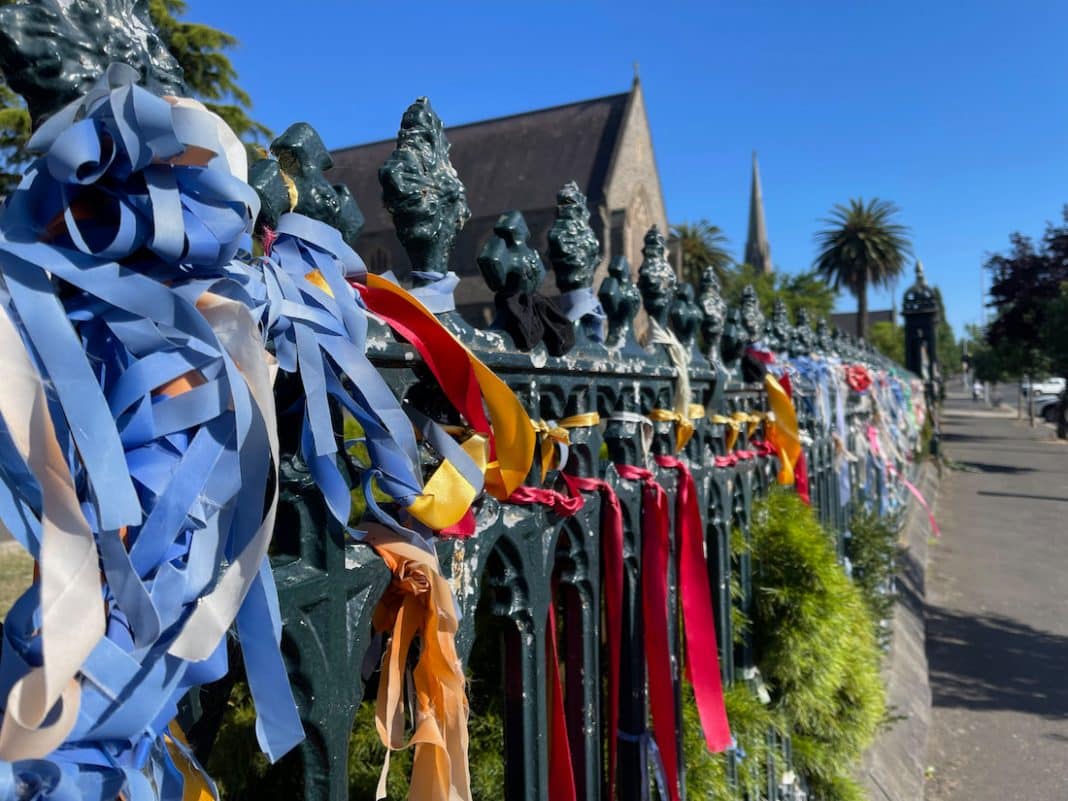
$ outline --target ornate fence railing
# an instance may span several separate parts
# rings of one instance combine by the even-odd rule
[[[732,629],[732,605],[747,613],[753,601],[749,556],[732,557],[731,532],[748,533],[753,505],[776,481],[780,458],[766,443],[769,401],[758,369],[748,382],[754,351],[773,356],[775,369],[791,376],[812,505],[842,554],[852,504],[895,502],[879,462],[847,461],[846,454],[864,451],[874,407],[862,392],[848,391],[841,374],[847,364],[882,378],[903,373],[872,350],[820,322],[814,332],[803,313],[795,326],[780,303],[766,325],[752,292],[746,291],[741,307],[726,309],[712,271],[706,272],[697,301],[679,286],[665,259],[664,240],[655,229],[647,236],[638,292],[625,261],[614,262],[599,291],[604,337],[593,296],[592,282],[598,254],[581,193],[572,185],[561,189],[552,255],[557,284],[585,314],[573,314],[576,343],[566,349],[553,340],[549,319],[539,341],[529,333],[540,325],[508,302],[520,295],[520,310],[533,309],[544,272],[539,257],[525,242],[525,227],[517,211],[503,214],[479,264],[497,298],[499,327],[476,330],[449,308],[448,244],[457,230],[440,225],[430,248],[412,232],[433,219],[433,211],[405,218],[397,231],[422,269],[416,292],[438,304],[440,320],[517,394],[532,420],[544,422],[537,451],[566,441],[566,457],[542,475],[537,456],[526,484],[558,492],[557,498],[519,504],[484,497],[476,503],[474,536],[438,538],[436,550],[459,607],[458,651],[466,661],[479,638],[492,637],[496,674],[472,677],[478,694],[495,694],[503,714],[506,775],[503,798],[550,799],[550,702],[547,660],[550,608],[557,619],[566,726],[578,799],[607,798],[608,639],[605,628],[609,615],[621,615],[617,793],[620,799],[650,798],[649,702],[642,611],[642,481],[621,476],[618,465],[647,467],[675,505],[678,473],[654,460],[676,454],[678,429],[693,428],[679,455],[693,475],[699,500],[723,683],[755,682],[752,648]],[[373,552],[333,522],[296,456],[290,453],[272,554],[283,616],[283,650],[308,738],[300,748],[306,799],[347,798],[349,737],[377,647],[370,620],[391,576]],[[438,388],[412,348],[380,325],[368,337],[368,353],[396,394],[446,423],[462,423],[443,411]],[[583,506],[575,512],[555,506],[570,488],[564,476],[604,480],[619,499],[623,523],[622,607],[606,608],[602,492],[582,489]],[[689,396],[678,404],[679,372],[666,344],[638,345],[632,323],[641,303],[648,319],[672,333],[685,355]],[[671,558],[668,582],[672,693],[681,705],[682,659],[676,562]],[[426,171],[419,185],[433,194],[454,191],[455,176],[444,162]],[[768,763],[766,799],[797,798],[802,791]],[[211,727],[193,723],[190,732],[204,757],[211,751]],[[768,732],[780,754],[788,757],[789,743]],[[211,701],[197,715],[220,703],[220,692],[201,691]],[[433,114],[422,100],[413,107],[423,116]],[[442,138],[436,117],[426,133]],[[864,499],[842,487],[867,488]],[[906,471],[908,460],[898,453],[896,467]],[[742,594],[732,598],[732,575]]]
[[[477,261],[495,299],[498,323],[490,330],[473,329],[452,308],[451,245],[469,214],[440,121],[424,99],[405,113],[396,150],[380,171],[385,201],[413,263],[413,294],[517,396],[539,435],[525,485],[503,501],[485,494],[473,503],[473,526],[432,539],[458,611],[457,651],[466,664],[477,645],[492,655],[470,679],[473,708],[494,697],[503,716],[504,798],[537,801],[552,798],[563,760],[577,799],[648,799],[665,762],[681,761],[682,730],[652,735],[651,709],[669,697],[675,722],[681,721],[684,641],[679,569],[684,560],[676,502],[692,475],[699,513],[699,559],[711,589],[721,683],[757,685],[750,634],[734,631],[732,609],[751,610],[755,566],[744,549],[736,555],[731,537],[748,537],[754,506],[788,466],[842,553],[852,504],[863,503],[887,509],[899,500],[892,474],[905,472],[918,434],[908,395],[911,380],[865,345],[800,315],[794,325],[780,303],[766,324],[751,288],[736,308],[726,308],[711,268],[696,289],[680,284],[666,259],[664,238],[655,228],[647,234],[636,286],[629,265],[617,258],[594,290],[600,252],[583,195],[573,183],[560,189],[549,255],[559,296],[541,295],[545,269],[520,213],[505,210]],[[280,782],[299,773],[309,801],[347,799],[350,735],[367,687],[378,684],[384,634],[374,618],[395,577],[374,549],[360,540],[358,514],[347,526],[337,520],[306,463],[305,386],[291,372],[274,383],[281,447],[279,507],[270,554],[280,604],[282,655],[307,739],[272,770]],[[295,125],[275,142],[270,156],[250,165],[247,181],[261,196],[256,245],[268,253],[288,213],[355,237],[361,218],[350,194],[328,182],[329,155],[310,126]],[[139,170],[174,165],[144,155],[166,137],[140,142],[140,96],[128,93],[129,74],[111,71],[90,102],[64,121],[84,134],[91,105],[109,97],[113,116],[88,125],[110,155],[75,153],[47,162],[75,187],[101,179],[120,200]],[[443,397],[440,382],[412,346],[372,318],[366,336],[366,355],[399,401],[464,438],[469,425]],[[233,667],[224,679],[193,690],[182,703],[181,725],[202,762],[210,758],[239,670]],[[78,245],[86,272],[117,262],[116,281],[168,247],[162,234],[115,256],[118,240],[100,248],[91,231]],[[346,413],[330,405],[341,473],[357,488],[371,469],[358,442],[344,440]],[[805,789],[775,765],[789,764],[790,742],[767,733],[780,759],[767,762],[765,799],[801,798]],[[127,326],[134,300],[122,300],[106,319],[116,335],[141,344],[153,332]],[[646,521],[653,503],[663,503],[668,523],[663,553],[652,547]],[[94,213],[68,202],[59,215],[73,231]],[[149,181],[132,214],[175,186]],[[71,330],[101,311],[72,302]],[[335,300],[338,290],[312,269],[302,277]],[[180,287],[189,277],[179,269],[153,285]],[[666,587],[650,587],[650,562],[665,571]],[[73,140],[57,127],[44,149]],[[410,664],[400,664],[401,686],[411,695]],[[286,295],[278,315],[302,319]],[[217,141],[198,128],[182,143]],[[196,186],[208,205],[219,184]],[[638,314],[647,342],[639,346],[633,327]],[[349,375],[349,392],[362,393],[361,377]],[[618,498],[620,530],[606,524],[614,509]],[[30,104],[54,111],[43,92]],[[73,268],[62,279],[84,290]],[[139,576],[149,585],[160,577],[152,568]],[[426,450],[427,470],[440,466]],[[264,325],[281,325],[272,310]]]

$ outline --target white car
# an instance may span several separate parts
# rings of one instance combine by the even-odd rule
[[[1058,395],[1064,391],[1066,387],[1066,379],[1063,377],[1048,377],[1048,378],[1034,382],[1034,388],[1036,397],[1043,395]],[[1025,396],[1030,392],[1030,382],[1024,381],[1020,385],[1021,393]]]

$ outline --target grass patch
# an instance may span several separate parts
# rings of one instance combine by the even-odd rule
[[[0,617],[5,616],[13,604],[32,582],[34,562],[32,558],[19,544],[11,542],[0,544]]]

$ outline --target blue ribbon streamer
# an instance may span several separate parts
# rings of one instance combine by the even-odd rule
[[[180,699],[190,688],[226,674],[225,642],[204,662],[190,663],[166,653],[188,611],[250,542],[260,525],[271,462],[266,424],[239,371],[194,303],[206,289],[239,300],[260,314],[268,294],[233,257],[249,247],[249,232],[259,204],[254,191],[229,171],[215,119],[197,109],[177,107],[135,86],[136,72],[114,64],[87,96],[57,113],[31,138],[30,150],[41,153],[0,215],[0,298],[17,320],[29,354],[55,391],[50,411],[100,550],[109,614],[107,634],[84,664],[79,717],[65,744],[45,760],[0,764],[0,798],[12,787],[28,797],[112,799],[121,791],[129,801],[182,798],[182,780],[162,740]],[[256,729],[265,752],[274,760],[304,737],[278,649],[280,618],[268,563],[265,559],[236,620],[259,718]],[[40,493],[0,422],[0,518],[32,556],[39,555]],[[5,619],[0,667],[0,700],[29,667],[40,664],[38,587],[30,587]],[[190,373],[199,385],[173,397],[156,393],[158,387]]]

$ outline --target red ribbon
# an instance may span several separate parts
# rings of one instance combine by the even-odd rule
[[[655,737],[664,766],[670,801],[680,801],[676,714],[668,631],[668,600],[667,573],[670,554],[670,517],[667,495],[650,470],[632,465],[616,464],[617,473],[624,479],[643,482],[642,523],[642,564],[641,577],[645,648],[648,677],[647,683]]]
[[[508,497],[507,501],[514,504],[527,505],[537,504],[545,506],[561,517],[570,517],[583,507],[585,501],[581,494],[571,493],[566,495],[551,489],[532,487],[524,485],[519,487]]]
[[[726,751],[732,741],[724,700],[715,623],[704,542],[703,528],[694,479],[686,464],[673,456],[655,456],[660,467],[677,470],[678,480],[676,503],[677,567],[686,645],[686,675],[693,689],[701,725],[709,752]]]
[[[554,601],[549,604],[546,643],[547,678],[549,686],[549,707],[550,727],[549,750],[549,780],[550,798],[565,801],[577,801],[577,795],[567,727],[556,637],[556,617]],[[526,486],[519,486],[506,500],[513,504],[546,506],[561,517],[570,517],[583,507],[585,500],[580,493],[573,477],[562,474],[569,491],[567,495],[551,489]]]
[[[846,381],[850,388],[859,393],[868,389],[872,382],[872,377],[870,373],[863,365],[857,364],[846,366],[845,371]]]
[[[714,457],[714,467],[731,467],[741,462],[757,458],[758,452],[745,449],[740,449],[723,456],[718,456]]]
[[[561,474],[563,479],[574,491],[600,492],[602,499],[601,537],[603,580],[604,584],[606,639],[608,658],[608,790],[606,798],[610,801],[615,799],[617,769],[618,735],[620,700],[620,675],[622,632],[624,566],[623,517],[619,500],[612,486],[602,479],[575,476]]]
[[[387,321],[389,326],[413,345],[435,377],[452,405],[461,412],[468,423],[478,433],[489,436],[492,428],[483,408],[481,391],[467,355],[460,343],[450,337],[442,337],[439,329],[419,315],[412,314],[392,293],[354,281],[354,286],[370,309]]]
[[[794,471],[795,481],[794,485],[796,493],[799,497],[806,505],[811,506],[810,489],[809,479],[807,469],[807,463],[804,450],[802,449],[794,466]]]
[[[557,646],[555,603],[550,601],[546,637],[546,656],[548,671],[550,714],[549,759],[549,797],[555,801],[577,801],[577,793],[569,743]]]

